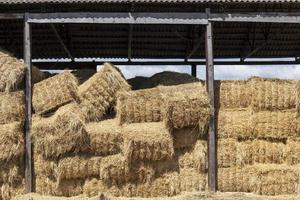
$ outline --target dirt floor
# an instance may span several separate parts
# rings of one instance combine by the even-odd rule
[[[134,198],[114,197],[110,197],[103,194],[96,197],[92,197],[90,198],[82,196],[72,197],[68,198],[64,197],[58,197],[42,196],[34,193],[20,196],[19,196],[13,199],[16,200],[205,200],[203,199],[210,200],[267,200],[298,200],[300,199],[300,195],[294,196],[294,195],[272,196],[262,196],[249,193],[233,193],[229,192],[223,193],[219,192],[214,194],[200,192],[197,192],[193,193],[185,193],[181,195],[172,197],[156,198]]]

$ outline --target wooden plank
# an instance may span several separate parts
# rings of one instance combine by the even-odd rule
[[[216,133],[216,125],[215,106],[214,83],[214,74],[213,51],[213,41],[212,24],[210,21],[206,27],[206,36],[205,40],[206,44],[206,67],[207,77],[206,79],[209,98],[210,99],[211,109],[209,126],[208,139],[208,186],[210,191],[215,192],[217,189],[217,163],[216,138],[217,140]]]
[[[194,64],[192,65],[191,66],[191,75],[195,77],[197,77],[197,66],[198,65]]]
[[[31,29],[30,25],[27,20],[29,15],[25,14],[24,35],[24,60],[26,67],[25,88],[25,107],[26,105],[25,111],[26,109],[25,118],[25,187],[26,193],[34,192],[33,191],[33,185],[32,157],[32,148],[30,131],[31,127],[32,105],[32,92],[31,71]]]

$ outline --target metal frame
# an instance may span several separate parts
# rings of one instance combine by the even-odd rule
[[[206,62],[176,62],[182,65],[186,63],[195,65],[198,64],[206,64],[207,79],[206,79],[211,108],[208,139],[208,154],[209,158],[208,165],[208,184],[211,191],[217,191],[217,147],[215,103],[214,90],[214,71],[212,22],[259,22],[282,23],[300,23],[300,13],[244,13],[228,14],[210,13],[208,9],[206,13],[122,13],[42,13],[10,14],[0,14],[0,19],[24,19],[25,23],[24,30],[24,59],[27,67],[26,76],[26,86],[25,90],[26,96],[26,115],[25,126],[26,148],[26,159],[25,176],[26,192],[33,192],[32,180],[33,174],[32,170],[31,143],[30,133],[31,123],[32,107],[31,63],[31,40],[30,23],[79,23],[118,24],[179,24],[202,25],[206,25],[205,39],[206,49]],[[137,65],[150,65],[155,63],[147,62],[143,63],[139,62],[133,62],[129,61],[122,64]],[[259,62],[235,62],[235,64],[256,64]],[[131,52],[131,36],[129,36],[128,48]],[[288,62],[269,62],[271,64],[285,64]],[[229,62],[215,62],[215,64],[232,64]],[[299,60],[296,60],[292,63],[299,63]],[[93,67],[98,63],[93,61]],[[269,64],[266,61],[264,64]],[[127,56],[131,56],[131,53]]]

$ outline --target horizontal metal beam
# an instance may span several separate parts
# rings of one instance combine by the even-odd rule
[[[269,12],[237,13],[213,13],[208,16],[206,13],[193,12],[189,13],[179,13],[181,12],[173,13],[169,13],[165,12],[159,13],[148,12],[139,13],[127,12],[129,13],[111,12],[80,12],[74,13],[33,13],[29,15],[29,22],[32,23],[87,23],[110,24],[202,24],[206,25],[208,21],[227,22],[249,22],[282,23],[300,23],[300,13],[274,12]]]
[[[0,19],[2,20],[17,19],[24,19],[24,14],[18,13],[0,13]]]
[[[127,12],[129,13],[111,12],[80,12],[76,13],[33,13],[29,15],[29,22],[32,23],[87,23],[110,24],[207,24],[207,17],[205,13],[135,13]]]
[[[34,66],[36,66],[40,68],[41,69],[68,69],[89,68],[94,68],[96,64],[97,65],[102,65],[102,64],[107,61],[100,62],[102,61],[99,61],[95,62],[34,62]],[[139,62],[135,61],[134,61],[109,61],[112,63],[116,65],[121,65],[144,66],[157,65],[161,66],[166,65],[174,65],[178,66],[183,65],[205,65],[206,63],[205,61],[201,61],[193,62],[189,61],[183,62],[171,61],[173,62],[167,61],[169,62],[163,61]],[[300,61],[294,61],[247,61],[243,62],[235,61],[214,61],[214,65],[291,65],[300,64]]]

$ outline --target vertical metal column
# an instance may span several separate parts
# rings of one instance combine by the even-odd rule
[[[31,136],[30,132],[31,128],[32,106],[32,93],[31,72],[31,27],[29,23],[28,22],[28,14],[26,13],[24,17],[24,61],[26,66],[25,87],[25,111],[26,109],[25,118],[25,187],[26,193],[34,192],[33,191],[33,179],[32,158],[32,151]]]
[[[197,77],[197,65],[195,64],[194,63],[191,67],[191,74],[193,77]]]
[[[210,100],[211,109],[209,126],[208,139],[208,184],[209,190],[215,192],[217,189],[217,153],[216,149],[217,147],[216,142],[217,144],[216,138],[217,140],[216,133],[216,126],[215,105],[214,82],[214,74],[213,51],[213,40],[212,23],[208,21],[208,25],[206,27],[206,36],[205,40],[206,48],[206,80],[209,98]]]

